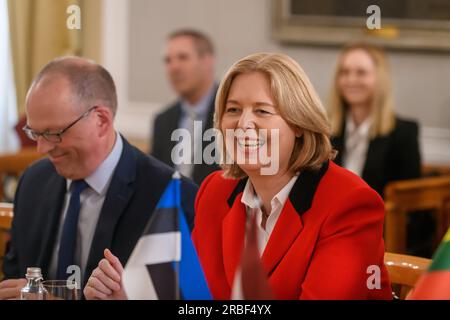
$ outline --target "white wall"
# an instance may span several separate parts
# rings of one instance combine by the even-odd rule
[[[216,75],[218,80],[231,64],[239,58],[256,51],[279,51],[289,54],[301,64],[311,79],[323,101],[326,100],[339,48],[296,46],[283,46],[271,38],[271,0],[120,0],[103,0],[103,62],[112,72],[119,88],[119,106],[120,110],[117,120],[118,127],[130,137],[141,139],[148,139],[153,115],[176,98],[170,89],[165,78],[162,56],[166,34],[180,27],[193,27],[205,31],[215,42],[217,54],[217,64]],[[450,163],[450,52],[437,53],[410,51],[389,51],[398,114],[419,120],[422,127],[421,143],[425,162]]]

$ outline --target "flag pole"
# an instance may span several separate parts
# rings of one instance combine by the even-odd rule
[[[181,195],[180,185],[181,183],[181,175],[179,171],[175,171],[172,177],[173,180],[175,180],[175,202],[177,206],[177,214],[175,218],[175,224],[176,230],[180,231],[180,237],[178,246],[178,250],[182,251],[181,250],[181,246],[182,240],[181,242],[180,221],[180,217]],[[175,277],[175,300],[181,300],[180,287],[179,281],[180,267],[180,261],[176,261],[174,265]],[[180,251],[180,259],[182,253]]]

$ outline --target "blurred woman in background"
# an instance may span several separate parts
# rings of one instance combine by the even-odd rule
[[[344,48],[339,57],[332,87],[330,101],[330,111],[332,127],[332,142],[334,147],[338,152],[335,162],[355,173],[361,177],[382,196],[384,188],[389,181],[419,178],[421,173],[421,165],[418,138],[418,126],[416,122],[408,121],[398,118],[395,114],[388,63],[385,54],[381,49],[369,44],[354,44]]]

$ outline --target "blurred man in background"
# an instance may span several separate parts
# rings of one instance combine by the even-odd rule
[[[194,163],[194,153],[202,154],[209,142],[202,143],[203,132],[213,126],[214,105],[217,86],[214,82],[214,49],[211,40],[201,32],[186,29],[173,32],[168,36],[164,59],[168,79],[172,87],[179,97],[178,101],[157,116],[154,123],[151,150],[151,154],[160,160],[176,168],[185,176],[192,178],[199,185],[207,175],[219,168],[216,164],[209,165],[204,162],[203,157],[201,163]],[[174,130],[179,128],[188,129],[191,138],[192,153],[186,158],[190,160],[180,164],[178,159],[172,158],[172,150],[179,141],[172,141],[171,136]],[[198,123],[194,134],[194,121]]]

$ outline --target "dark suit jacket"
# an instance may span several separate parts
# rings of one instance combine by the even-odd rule
[[[330,162],[324,164],[320,171],[303,171],[295,183],[284,206],[263,253],[261,259],[270,284],[276,298],[281,299],[392,299],[387,270],[384,264],[384,247],[383,236],[384,208],[382,200],[361,178]],[[221,176],[222,172],[218,171],[206,178],[197,195],[195,225],[192,236],[211,292],[215,299],[229,299],[234,281],[235,273],[240,263],[244,243],[247,217],[245,206],[241,201],[246,180],[226,179]],[[368,269],[372,264],[380,267],[380,288],[370,290],[367,285]]]
[[[91,247],[85,272],[82,272],[83,280],[83,287],[91,274],[103,257],[103,249],[108,248],[125,264],[154,210],[160,197],[171,179],[173,173],[172,169],[159,161],[142,153],[123,139],[124,144],[121,157],[113,175],[100,215]],[[16,194],[14,205],[14,217],[12,227],[12,236],[9,248],[4,261],[3,270],[6,278],[23,278],[27,267],[36,266],[42,269],[44,279],[48,279],[48,269],[54,249],[59,222],[66,189],[66,180],[57,174],[54,167],[48,159],[38,161],[26,170],[20,180]],[[197,186],[187,179],[182,179],[182,203],[188,222],[193,227],[194,201],[197,190]]]
[[[154,124],[153,135],[150,140],[152,141],[151,154],[158,159],[172,167],[175,167],[171,159],[171,153],[178,141],[171,141],[171,135],[173,131],[179,127],[179,122],[181,115],[181,102],[178,101],[156,117]],[[214,171],[220,169],[218,165],[210,165],[203,163],[201,164],[195,164],[194,166],[192,178],[196,183],[200,185],[204,178]],[[208,116],[205,124],[204,122],[202,133],[206,130],[213,127],[214,105],[214,98],[210,103]],[[207,145],[212,142],[204,142],[201,146],[203,151]]]
[[[363,169],[362,178],[381,195],[384,196],[383,191],[387,183],[392,181],[419,178],[421,173],[421,163],[418,139],[418,126],[415,122],[403,120],[397,118],[394,130],[389,134],[385,136],[378,136],[371,140],[368,148],[366,161]],[[332,143],[334,147],[338,152],[335,162],[341,166],[345,152],[345,123],[342,132],[339,136],[332,138]]]

